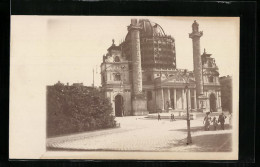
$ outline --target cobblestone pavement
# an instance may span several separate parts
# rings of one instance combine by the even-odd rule
[[[202,119],[191,120],[191,133],[193,141],[193,144],[186,146],[187,129],[186,131],[187,125],[185,120],[180,120],[172,121],[164,119],[159,121],[155,119],[147,119],[141,116],[132,116],[130,117],[126,117],[116,118],[117,122],[119,122],[121,126],[120,128],[90,132],[67,136],[52,138],[47,139],[47,148],[51,150],[74,150],[103,151],[175,151],[231,151],[231,130],[204,131],[203,128]]]

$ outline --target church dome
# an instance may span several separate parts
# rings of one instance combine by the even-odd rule
[[[141,19],[139,22],[142,28],[141,33],[141,35],[146,36],[164,36],[165,34],[163,29],[159,24],[149,21],[151,20],[145,19]]]
[[[145,19],[140,19],[139,22],[141,28],[140,35],[141,36],[151,37],[154,36],[165,36],[165,34],[163,29],[159,24],[149,21],[151,20]],[[130,33],[128,32],[125,39],[126,41],[130,40]]]

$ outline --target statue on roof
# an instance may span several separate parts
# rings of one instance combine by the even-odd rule
[[[196,21],[195,19],[193,25],[192,23],[192,28],[193,32],[199,32],[199,25]]]

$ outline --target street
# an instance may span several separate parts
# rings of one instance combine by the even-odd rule
[[[191,128],[192,144],[188,145],[186,144],[187,130],[187,125],[186,120],[181,120],[171,121],[168,119],[163,119],[159,121],[156,119],[149,119],[144,116],[131,116],[127,117],[117,117],[116,120],[121,126],[118,128],[89,132],[52,138],[47,138],[47,146],[48,150],[84,151],[157,151],[186,152],[184,151],[193,152],[225,152],[232,151],[232,131],[226,123],[225,128],[227,129],[223,130],[212,131],[213,127],[211,127],[210,131],[204,131],[203,122],[203,117],[191,121]],[[228,120],[226,120],[227,124]]]

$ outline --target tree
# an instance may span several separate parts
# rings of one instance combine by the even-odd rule
[[[221,90],[221,97],[222,109],[225,110],[229,110],[227,111],[232,112],[232,79],[229,75],[228,77],[222,77],[220,78]]]
[[[91,87],[81,86],[66,86],[62,83],[58,83],[53,86],[48,86],[47,89],[47,137],[65,134],[73,133],[106,128],[115,127],[115,123],[114,116],[112,116],[112,108],[111,104],[108,99],[104,97],[100,91],[96,89]]]

